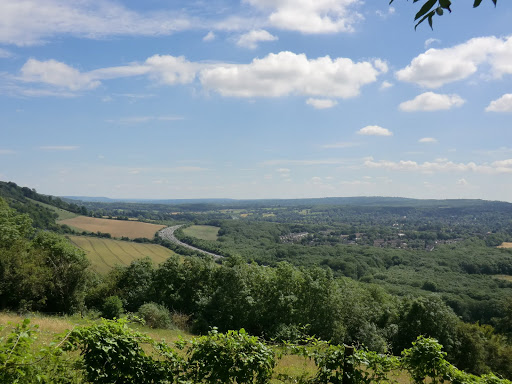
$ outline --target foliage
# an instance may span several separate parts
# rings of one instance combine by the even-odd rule
[[[270,380],[275,364],[274,351],[256,338],[247,334],[244,329],[237,331],[229,331],[225,334],[220,333],[214,328],[206,336],[193,340],[187,351],[190,376],[194,383],[251,383],[265,384]]]
[[[172,325],[171,315],[168,309],[160,304],[152,303],[147,303],[140,306],[138,311],[138,315],[143,319],[146,325],[152,328],[171,328],[173,324]]]
[[[166,346],[156,343],[146,335],[130,330],[124,320],[113,321],[104,320],[99,324],[75,329],[71,334],[66,349],[71,350],[80,350],[83,361],[83,367],[88,381],[96,383],[123,383],[127,384],[160,383],[179,383],[182,369],[182,359]],[[145,352],[141,344],[153,345],[159,353],[161,360],[156,360]]]
[[[117,296],[108,296],[104,301],[102,308],[102,316],[106,319],[111,319],[120,318],[124,312],[123,303],[121,299]]]
[[[2,327],[0,327],[0,362],[0,383],[22,384],[43,383],[62,383],[70,384],[79,381],[79,376],[71,370],[67,362],[62,356],[62,352],[61,345],[65,339],[61,340],[58,344],[54,343],[38,351],[34,351],[33,344],[37,337],[38,331],[37,326],[30,326],[30,319],[26,319],[21,323],[16,325],[8,335],[4,336],[1,335]]]
[[[402,351],[402,364],[409,372],[416,383],[423,383],[426,377],[430,378],[432,383],[436,383],[440,380],[442,381],[443,376],[448,372],[448,367],[449,363],[445,360],[446,353],[442,351],[442,345],[438,343],[435,339],[419,336],[416,341],[412,343],[413,347]]]
[[[452,4],[450,0],[426,0],[423,4],[419,11],[415,14],[415,21],[419,20],[415,26],[415,30],[418,25],[427,20],[431,28],[433,27],[433,17],[437,15],[437,16],[441,16],[444,14],[444,10],[448,10],[451,14],[451,8],[450,8]],[[483,0],[474,0],[473,6],[474,8],[479,7]],[[497,0],[492,0],[495,6],[497,5]],[[393,3],[394,0],[390,0],[389,4]],[[414,0],[413,3],[420,1],[421,0]]]

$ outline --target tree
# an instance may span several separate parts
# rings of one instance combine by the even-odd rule
[[[451,8],[452,2],[449,0],[426,0],[423,4],[419,11],[415,14],[415,21],[419,20],[415,26],[415,30],[418,26],[418,25],[427,20],[431,28],[433,28],[433,17],[437,15],[438,16],[442,16],[447,9],[451,14]],[[483,0],[474,0],[473,6],[474,8],[479,7]],[[497,4],[497,0],[491,0],[496,7]],[[394,0],[390,0],[389,4],[393,4]],[[421,0],[414,0],[413,3],[420,1]]]

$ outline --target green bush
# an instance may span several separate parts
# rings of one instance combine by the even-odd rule
[[[102,308],[102,317],[109,319],[119,318],[124,313],[123,304],[122,300],[117,296],[110,296],[105,299]]]
[[[147,303],[140,306],[138,312],[138,316],[144,320],[146,325],[152,328],[160,328],[167,329],[172,327],[171,315],[168,309],[161,305],[154,303]]]
[[[214,328],[208,335],[196,339],[191,342],[187,351],[188,356],[189,376],[193,383],[225,384],[230,383],[251,383],[264,384],[270,381],[275,363],[275,355],[273,350],[262,342],[256,337],[248,335],[244,329],[237,331],[229,331],[224,334],[219,332]]]

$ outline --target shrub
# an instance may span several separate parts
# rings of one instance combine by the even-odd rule
[[[148,303],[141,305],[138,311],[138,315],[144,320],[146,325],[152,328],[161,328],[165,329],[173,326],[170,313],[168,309],[161,305],[154,303]]]
[[[123,303],[121,299],[117,296],[110,296],[105,299],[103,304],[102,311],[102,316],[107,319],[120,318],[124,311],[123,307]]]

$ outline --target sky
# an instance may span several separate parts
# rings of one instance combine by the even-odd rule
[[[0,0],[0,179],[36,189],[40,193],[61,196],[102,196],[116,198],[176,199],[181,198],[292,198],[342,196],[396,196],[418,198],[475,198],[512,202],[512,1],[500,0],[495,8],[491,0],[484,0],[479,8],[473,9],[470,1],[453,0],[452,13],[435,18],[433,31],[426,22],[414,30],[414,16],[423,2],[376,0],[101,0]]]

